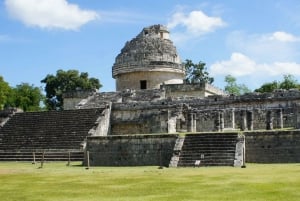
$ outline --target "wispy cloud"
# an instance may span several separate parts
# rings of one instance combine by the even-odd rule
[[[276,31],[272,33],[260,34],[250,34],[243,32],[239,31],[235,31],[228,35],[226,43],[229,49],[236,52],[242,52],[247,55],[259,62],[274,62],[274,58],[277,61],[290,61],[297,60],[300,55],[300,51],[299,47],[300,37],[283,31]]]
[[[226,26],[226,23],[219,17],[213,17],[206,15],[203,11],[199,10],[196,10],[186,13],[182,11],[175,12],[171,17],[167,24],[167,27],[171,30],[175,30],[172,34],[174,38],[173,39],[175,42],[199,37],[203,35],[214,31],[219,28]]]
[[[300,76],[300,64],[295,62],[283,62],[261,63],[257,63],[252,59],[242,53],[234,52],[228,60],[218,61],[210,66],[210,73],[215,76],[222,75],[227,75],[229,74],[237,77],[246,76],[275,76],[287,74],[292,74],[296,76]]]
[[[5,0],[5,5],[7,10],[12,17],[19,20],[23,23],[28,26],[34,26],[42,28],[51,29],[77,30],[83,25],[93,20],[96,20],[100,16],[94,11],[81,9],[78,5],[69,3],[65,0]]]
[[[275,40],[283,42],[295,42],[300,40],[300,38],[293,35],[292,34],[281,31],[276,31],[278,32],[274,32],[271,36],[271,37],[268,38],[271,40]]]

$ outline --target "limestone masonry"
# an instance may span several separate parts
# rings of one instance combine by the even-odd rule
[[[251,93],[240,96],[231,95],[207,83],[187,84],[183,82],[185,71],[175,47],[170,39],[168,30],[163,25],[155,25],[145,28],[133,39],[126,43],[120,54],[116,57],[112,70],[112,75],[116,80],[116,92],[75,91],[64,93],[64,111],[56,112],[25,113],[21,115],[13,111],[0,112],[0,160],[24,160],[30,158],[30,151],[47,150],[59,152],[70,151],[67,141],[72,142],[72,151],[85,152],[83,160],[85,164],[107,166],[157,165],[174,167],[226,165],[233,166],[242,166],[246,161],[267,163],[278,162],[300,162],[299,154],[300,146],[300,90],[278,90],[271,93]],[[27,153],[26,157],[21,158],[20,153]],[[77,128],[81,129],[79,133]]]
[[[177,84],[183,82],[184,74],[184,67],[181,63],[180,59],[175,47],[169,37],[169,31],[163,25],[154,25],[149,27],[144,28],[138,36],[126,43],[120,54],[116,58],[112,70],[112,74],[116,81],[116,90],[119,91],[127,89],[151,89],[160,88],[160,84]]]

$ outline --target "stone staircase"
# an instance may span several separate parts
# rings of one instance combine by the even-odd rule
[[[206,134],[188,134],[185,136],[184,143],[180,152],[179,156],[178,167],[184,167],[207,166],[234,166],[236,151],[236,145],[238,141],[238,133],[208,133]]]
[[[82,144],[88,135],[89,131],[95,126],[95,123],[105,108],[98,108],[94,109],[83,109],[75,110],[55,111],[39,112],[17,113],[13,116],[6,123],[0,130],[0,161],[33,161],[33,152],[35,152],[35,156],[38,161],[41,157],[42,153],[44,153],[45,160],[52,161],[69,160],[69,151],[70,153],[71,160],[83,160],[83,155]]]

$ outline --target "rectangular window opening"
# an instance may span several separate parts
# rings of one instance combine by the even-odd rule
[[[147,89],[147,81],[145,80],[140,80],[140,89]]]

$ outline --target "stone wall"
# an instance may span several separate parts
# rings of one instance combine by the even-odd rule
[[[169,84],[165,85],[162,85],[161,88],[163,88],[166,92],[166,97],[176,98],[179,97],[195,97],[204,98],[205,94],[205,89],[204,85],[196,84]]]
[[[138,107],[134,108],[139,104],[135,103],[128,104],[124,105],[114,105],[111,118],[111,135],[135,134],[156,133],[163,133],[168,132],[167,122],[168,120],[168,111],[162,110],[158,108],[140,108]]]
[[[152,165],[161,166],[168,166],[173,153],[174,146],[178,135],[170,135],[164,134],[162,135],[136,135],[97,137],[87,137],[87,143],[86,150],[89,151],[90,166],[145,166]],[[85,159],[85,164],[87,164],[87,156]]]
[[[255,163],[300,163],[300,130],[294,130],[292,131],[276,131],[254,132],[245,132],[246,140],[246,162]]]
[[[227,97],[215,96],[202,99],[170,99],[162,99],[152,102],[145,102],[117,103],[113,104],[112,117],[112,134],[128,134],[132,133],[137,134],[147,133],[178,132],[204,132],[211,131],[236,130],[268,130],[286,128],[297,128],[299,125],[298,103],[300,99],[300,96],[281,97],[274,97],[270,100],[269,98],[262,98],[265,94],[260,95],[256,94],[252,95],[237,97]]]
[[[300,128],[300,92],[292,90],[288,91],[277,91],[273,93],[267,93],[261,94],[257,93],[247,94],[240,96],[228,96],[215,95],[203,98],[191,97],[180,97],[174,98],[170,97],[166,98],[167,94],[172,93],[177,90],[177,85],[164,85],[168,88],[149,90],[126,90],[121,92],[99,93],[89,97],[86,103],[80,106],[80,108],[94,108],[101,107],[111,100],[112,104],[111,119],[111,134],[115,135],[126,134],[166,133],[183,132],[201,132],[231,130],[268,130],[286,128]],[[179,87],[178,90],[185,89]]]
[[[147,72],[146,70],[142,71],[133,72],[124,74],[121,74],[116,77],[116,87],[117,91],[120,91],[128,89],[140,90],[141,88],[141,81],[145,81],[145,89],[159,89],[161,84],[164,83],[168,84],[172,84],[174,83],[179,84],[183,82],[183,76],[182,72],[177,72],[174,70],[170,68],[166,68],[160,67],[165,70],[161,70],[159,69],[155,71],[154,70]]]
[[[110,133],[111,123],[110,125],[111,108],[112,104],[111,102],[107,104],[101,113],[101,114],[97,119],[94,125],[94,127],[89,130],[89,136],[106,136]]]
[[[193,84],[189,84],[185,83],[183,84],[167,84],[161,85],[161,89],[164,89],[166,92],[166,98],[175,98],[175,99],[179,97],[192,97],[203,98],[212,95],[227,95],[225,92],[209,84],[205,83],[199,84],[201,83]]]
[[[78,90],[76,91],[70,91],[63,94],[63,99],[64,101],[63,106],[64,110],[70,110],[75,109],[78,104],[80,104],[80,102],[86,99],[94,94],[95,94],[96,91],[94,90]]]
[[[2,126],[3,127],[8,120],[16,113],[19,112],[24,112],[20,109],[15,108],[12,108],[8,109],[0,110],[0,130]]]

